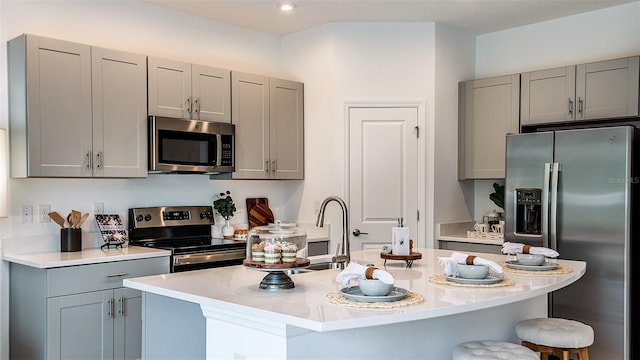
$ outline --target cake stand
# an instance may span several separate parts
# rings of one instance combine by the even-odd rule
[[[422,258],[422,253],[416,252],[410,252],[410,254],[408,255],[399,255],[383,253],[380,254],[380,257],[385,260],[383,265],[386,265],[387,260],[402,260],[406,261],[406,268],[411,268],[414,260],[417,260]]]
[[[263,262],[258,262],[246,259],[243,261],[243,265],[247,267],[262,271],[268,271],[268,274],[261,280],[259,287],[264,290],[274,290],[293,289],[295,285],[292,279],[286,272],[291,269],[308,267],[311,261],[307,258],[296,258],[294,262],[289,263],[267,264]]]

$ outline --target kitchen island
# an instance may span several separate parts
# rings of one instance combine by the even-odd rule
[[[451,250],[418,249],[424,256],[407,269],[403,261],[387,261],[386,269],[395,277],[396,286],[423,296],[424,301],[403,307],[377,310],[354,308],[329,302],[325,295],[340,291],[341,285],[334,280],[339,270],[309,271],[291,275],[296,286],[293,290],[270,291],[260,290],[258,285],[266,273],[240,266],[236,266],[124,280],[124,286],[143,291],[143,357],[151,358],[149,351],[157,345],[165,349],[167,357],[172,348],[179,348],[181,341],[168,341],[157,328],[171,328],[173,322],[180,329],[189,329],[179,320],[192,319],[199,328],[188,349],[198,348],[209,359],[308,359],[312,358],[335,359],[349,358],[386,359],[395,358],[448,359],[455,344],[463,341],[487,339],[518,342],[513,326],[519,321],[528,318],[546,316],[546,294],[575,282],[585,273],[585,262],[558,260],[570,273],[558,275],[504,273],[513,282],[508,286],[486,288],[453,286],[431,282],[429,276],[442,274],[443,268],[438,262],[438,256],[450,256]],[[378,250],[352,252],[352,259],[386,268]],[[503,255],[477,254],[500,263],[512,258]],[[199,309],[204,318],[200,323],[194,313]],[[179,316],[184,309],[185,317]]]

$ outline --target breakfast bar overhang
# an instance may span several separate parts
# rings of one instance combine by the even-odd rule
[[[586,262],[558,260],[558,264],[567,271],[561,274],[512,273],[505,270],[505,277],[511,280],[509,286],[487,287],[466,287],[435,283],[429,279],[443,271],[437,257],[447,257],[452,253],[446,250],[418,249],[424,256],[407,269],[402,261],[384,263],[378,250],[353,251],[351,259],[387,270],[395,277],[395,286],[420,295],[425,301],[404,306],[386,309],[366,309],[335,304],[327,300],[327,294],[340,292],[342,285],[334,280],[340,270],[306,271],[291,275],[295,289],[274,291],[259,289],[259,284],[266,273],[241,266],[236,266],[123,280],[125,286],[143,291],[143,357],[149,358],[144,349],[159,340],[144,319],[153,315],[155,328],[159,323],[157,316],[145,312],[160,308],[156,302],[162,301],[162,311],[166,313],[179,312],[182,304],[200,308],[205,323],[203,351],[209,359],[449,359],[454,345],[471,340],[497,340],[519,342],[514,331],[515,324],[522,319],[547,316],[547,295],[580,279],[586,270]],[[485,254],[476,254],[499,263],[509,260],[509,256]]]

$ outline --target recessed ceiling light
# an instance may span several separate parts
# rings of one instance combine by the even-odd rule
[[[280,10],[285,12],[289,12],[293,11],[296,7],[297,5],[294,3],[282,3],[278,5],[278,6]]]

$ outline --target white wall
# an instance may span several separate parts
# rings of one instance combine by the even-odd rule
[[[306,178],[300,195],[301,205],[298,219],[315,219],[314,204],[331,195],[338,195],[348,202],[347,165],[347,127],[346,106],[353,103],[378,104],[413,103],[424,104],[427,109],[421,122],[433,130],[434,62],[434,23],[340,23],[327,25],[283,37],[283,64],[297,77],[305,80],[305,146]],[[333,224],[340,224],[340,212],[332,210],[326,212]],[[337,238],[341,230],[341,226],[332,226],[333,237]],[[419,231],[423,233],[421,243],[425,245],[424,230],[431,225],[422,225]],[[421,203],[432,200],[430,194],[424,194]],[[431,149],[434,143],[424,140]],[[432,224],[431,218],[423,223]],[[426,134],[425,138],[433,137],[433,134]]]
[[[640,54],[640,1],[606,9],[539,23],[484,35],[478,36],[476,43],[476,77],[479,78],[582,63]]]
[[[433,134],[437,135],[433,140],[435,151],[431,172],[427,173],[427,179],[433,179],[433,186],[430,190],[433,194],[433,209],[427,216],[434,219],[434,223],[457,221],[466,221],[472,219],[474,196],[473,181],[457,181],[458,159],[458,82],[474,78],[475,50],[475,37],[452,28],[441,25],[436,25],[436,59],[434,72],[436,81],[435,104],[435,117]]]

